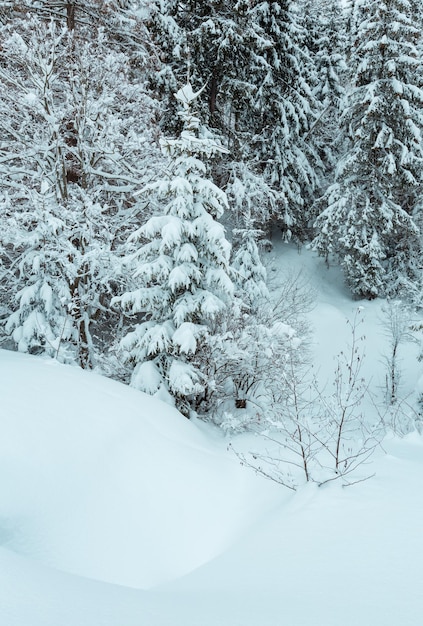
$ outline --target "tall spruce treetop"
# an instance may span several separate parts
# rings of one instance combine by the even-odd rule
[[[315,7],[314,16],[317,25],[315,47],[315,61],[317,80],[313,92],[320,106],[319,116],[312,131],[315,145],[324,167],[324,184],[328,185],[327,180],[333,181],[333,174],[339,150],[339,125],[340,103],[344,93],[343,77],[346,71],[345,56],[346,42],[344,38],[344,30],[345,22],[343,12],[338,0],[325,0],[317,5],[313,3]]]
[[[265,177],[279,193],[279,208],[277,218],[287,237],[293,236],[300,240],[305,239],[308,222],[307,210],[318,182],[314,164],[316,156],[307,140],[307,135],[316,116],[316,103],[309,84],[312,62],[303,44],[305,35],[301,27],[295,4],[289,0],[274,2],[259,2],[253,9],[254,19],[268,42],[263,54],[261,68],[256,77],[258,84],[256,104],[256,124],[253,142],[256,161],[260,164]]]
[[[351,88],[346,98],[342,127],[348,138],[349,146],[337,169],[336,182],[328,191],[326,209],[317,220],[318,234],[314,244],[324,256],[334,251],[340,256],[348,282],[353,292],[360,296],[371,297],[394,290],[400,291],[413,276],[413,266],[419,253],[419,235],[416,221],[420,210],[423,170],[422,130],[423,126],[423,93],[421,85],[418,53],[416,47],[421,32],[414,24],[412,4],[409,0],[387,0],[378,3],[359,0],[355,3],[356,15],[359,19],[352,63],[353,71]]]
[[[344,93],[341,76],[346,70],[344,55],[345,55],[346,42],[344,34],[344,28],[345,18],[339,0],[325,0],[316,7],[315,17],[318,25],[316,34],[318,38],[316,42],[315,59],[317,75],[317,84],[313,91],[320,102],[327,106],[333,106],[333,101],[337,102]]]
[[[169,176],[145,187],[141,193],[161,202],[162,210],[134,233],[129,242],[132,249],[131,261],[135,264],[135,276],[139,284],[139,288],[122,296],[117,300],[128,313],[142,316],[143,320],[121,343],[127,359],[135,365],[131,383],[135,387],[152,394],[158,393],[167,400],[176,399],[177,407],[188,413],[190,401],[204,392],[208,382],[192,361],[203,338],[214,331],[218,318],[233,297],[233,286],[229,274],[230,243],[226,240],[223,226],[216,221],[227,206],[226,194],[207,178],[205,161],[225,151],[212,137],[202,134],[199,120],[190,108],[198,94],[194,94],[191,85],[187,83],[175,96],[184,109],[180,114],[185,126],[179,138],[162,140],[162,150],[171,159]]]
[[[344,6],[344,9],[346,13],[347,54],[348,60],[353,56],[357,33],[360,21],[359,14],[359,8],[360,0],[347,0]]]

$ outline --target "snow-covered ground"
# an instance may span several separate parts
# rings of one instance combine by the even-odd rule
[[[202,423],[187,420],[165,404],[120,384],[52,361],[0,350],[0,625],[10,626],[340,626],[419,626],[423,618],[423,438],[415,432],[401,438],[390,434],[371,460],[375,478],[345,489],[338,484],[304,486],[294,493],[256,475],[227,450],[228,437]],[[285,267],[302,268],[316,292],[316,306],[309,315],[313,330],[313,353],[321,381],[331,380],[336,355],[349,338],[347,318],[352,318],[358,305],[363,306],[366,353],[364,372],[376,394],[383,396],[384,366],[382,359],[389,343],[381,322],[383,302],[353,302],[335,268],[328,270],[312,253],[281,245],[270,254],[275,256],[274,282]],[[423,365],[417,361],[418,345],[410,343],[400,345],[402,376],[401,394],[414,407],[423,372]]]

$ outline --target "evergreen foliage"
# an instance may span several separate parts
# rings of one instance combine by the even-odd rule
[[[317,115],[317,106],[309,81],[313,63],[303,45],[305,36],[300,24],[295,4],[288,0],[276,2],[259,2],[253,8],[254,20],[268,42],[263,54],[260,69],[255,79],[258,87],[256,99],[256,114],[252,148],[257,162],[266,180],[278,193],[278,208],[275,216],[288,240],[291,236],[300,241],[306,238],[309,225],[309,212],[315,190],[318,185],[318,178],[315,166],[317,157],[312,144],[307,142],[307,136]]]
[[[342,139],[339,135],[339,118],[341,110],[341,102],[345,91],[343,80],[346,71],[345,54],[345,39],[343,25],[345,20],[338,0],[327,0],[318,5],[314,2],[311,3],[315,10],[311,12],[311,17],[314,22],[314,27],[311,31],[316,37],[314,44],[314,59],[317,81],[313,88],[313,93],[319,104],[319,115],[312,132],[315,147],[323,165],[323,169],[320,175],[321,179],[321,187],[333,181],[333,174],[339,154],[342,150]]]
[[[234,281],[238,288],[237,293],[242,295],[242,299],[249,311],[256,311],[258,307],[262,304],[264,299],[269,297],[269,292],[267,286],[267,273],[261,259],[258,241],[263,234],[261,230],[255,229],[250,216],[245,216],[245,228],[234,230],[234,236],[240,239],[238,248],[235,252],[232,263],[232,269],[234,276]]]
[[[192,362],[201,344],[209,334],[215,333],[219,318],[231,301],[233,294],[233,285],[229,275],[230,243],[225,239],[224,227],[216,221],[227,207],[226,195],[207,176],[205,161],[225,151],[211,136],[202,134],[199,119],[191,110],[191,104],[197,96],[189,83],[176,94],[177,101],[184,106],[181,115],[185,127],[178,139],[165,139],[161,141],[163,151],[170,159],[170,172],[166,178],[147,185],[141,193],[160,202],[161,211],[152,217],[131,236],[129,243],[132,249],[131,260],[135,265],[135,276],[140,286],[115,300],[130,314],[140,316],[141,322],[121,341],[126,359],[135,366],[131,380],[132,385],[149,393],[158,393],[169,400],[174,397],[178,407],[186,413],[197,397],[206,392],[208,382],[202,371]]]
[[[356,295],[371,298],[395,290],[400,291],[412,276],[414,263],[420,252],[420,241],[416,218],[419,212],[422,183],[422,116],[423,94],[420,85],[419,66],[420,62],[416,48],[421,32],[414,26],[412,6],[408,0],[387,0],[381,3],[357,2],[355,8],[360,19],[352,62],[353,66],[352,84],[346,97],[342,127],[348,138],[348,147],[336,171],[336,182],[327,192],[327,207],[316,222],[318,232],[314,245],[323,256],[334,252],[340,257],[348,284]],[[398,284],[392,284],[395,276]]]
[[[267,44],[253,20],[248,0],[240,0],[230,4],[215,0],[209,2],[186,0],[182,2],[161,2],[153,3],[150,10],[151,28],[156,42],[161,51],[162,61],[158,74],[153,75],[159,91],[165,102],[165,109],[162,121],[162,129],[169,134],[181,129],[177,122],[176,106],[173,96],[177,86],[188,77],[194,89],[200,93],[197,108],[204,124],[214,129],[231,151],[233,159],[244,159],[251,130],[251,118],[255,109],[257,86],[252,77],[262,62],[261,54]]]

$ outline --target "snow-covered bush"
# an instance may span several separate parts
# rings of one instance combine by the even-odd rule
[[[383,356],[383,360],[385,364],[385,383],[386,399],[387,403],[393,405],[399,400],[399,388],[401,380],[401,365],[399,352],[401,344],[408,342],[418,342],[412,331],[415,318],[415,314],[410,306],[403,302],[398,300],[392,301],[388,300],[382,308],[383,315],[381,322],[386,336],[389,342],[389,349]]]
[[[85,25],[72,30],[40,13],[18,17],[2,26],[0,74],[0,201],[3,210],[0,214],[2,262],[1,293],[9,313],[5,328],[20,351],[43,352],[61,359],[74,360],[84,367],[92,367],[103,357],[113,315],[108,304],[117,282],[121,280],[116,255],[121,240],[134,219],[138,204],[132,193],[146,176],[148,156],[150,168],[157,161],[147,120],[153,106],[142,84],[131,84],[129,59],[125,54],[112,51],[103,30],[93,26],[88,40]]]
[[[244,309],[241,302],[236,302],[232,308],[228,309],[220,321],[221,331],[207,338],[197,356],[199,367],[205,372],[209,382],[207,393],[198,398],[197,409],[200,414],[207,415],[227,430],[226,418],[234,423],[233,412],[237,409],[243,409],[243,414],[238,413],[240,420],[236,430],[248,429],[250,422],[260,421],[272,404],[276,387],[280,389],[280,383],[287,366],[291,353],[301,351],[301,339],[297,337],[294,329],[277,317],[268,298],[256,302],[257,311],[249,312]]]
[[[198,410],[202,415],[207,415],[228,432],[239,432],[247,430],[255,430],[258,424],[264,425],[268,417],[285,402],[291,377],[298,375],[298,369],[308,364],[309,356],[310,330],[305,314],[314,306],[313,291],[304,274],[290,271],[280,272],[275,280],[278,290],[269,292],[263,280],[267,274],[255,247],[254,280],[250,265],[251,259],[250,251],[241,247],[238,251],[242,258],[248,257],[248,263],[240,265],[235,273],[238,295],[232,308],[228,309],[221,320],[221,330],[198,355],[204,369],[213,383],[209,385],[207,396],[199,398]],[[252,287],[249,292],[246,288],[252,280]]]
[[[261,421],[254,424],[254,430],[266,444],[266,452],[261,451],[239,452],[232,446],[242,462],[267,477],[291,489],[295,489],[302,483],[311,481],[320,484],[339,479],[345,486],[367,478],[372,474],[364,467],[383,437],[383,424],[379,419],[373,424],[365,416],[365,401],[368,395],[368,382],[363,378],[362,371],[365,337],[358,334],[362,321],[359,310],[352,321],[347,320],[351,331],[351,341],[346,350],[339,353],[333,377],[333,391],[329,393],[319,385],[311,369],[289,361],[282,372],[284,392],[274,404],[269,406]]]

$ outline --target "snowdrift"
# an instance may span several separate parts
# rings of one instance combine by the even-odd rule
[[[260,479],[255,479],[255,497],[251,503],[251,478],[218,441],[212,442],[193,424],[172,408],[149,396],[118,383],[56,362],[0,350],[1,420],[0,455],[0,540],[2,545],[15,553],[33,558],[58,569],[96,579],[139,588],[147,588],[186,573],[213,557],[231,543],[240,530],[252,523],[265,499]]]

